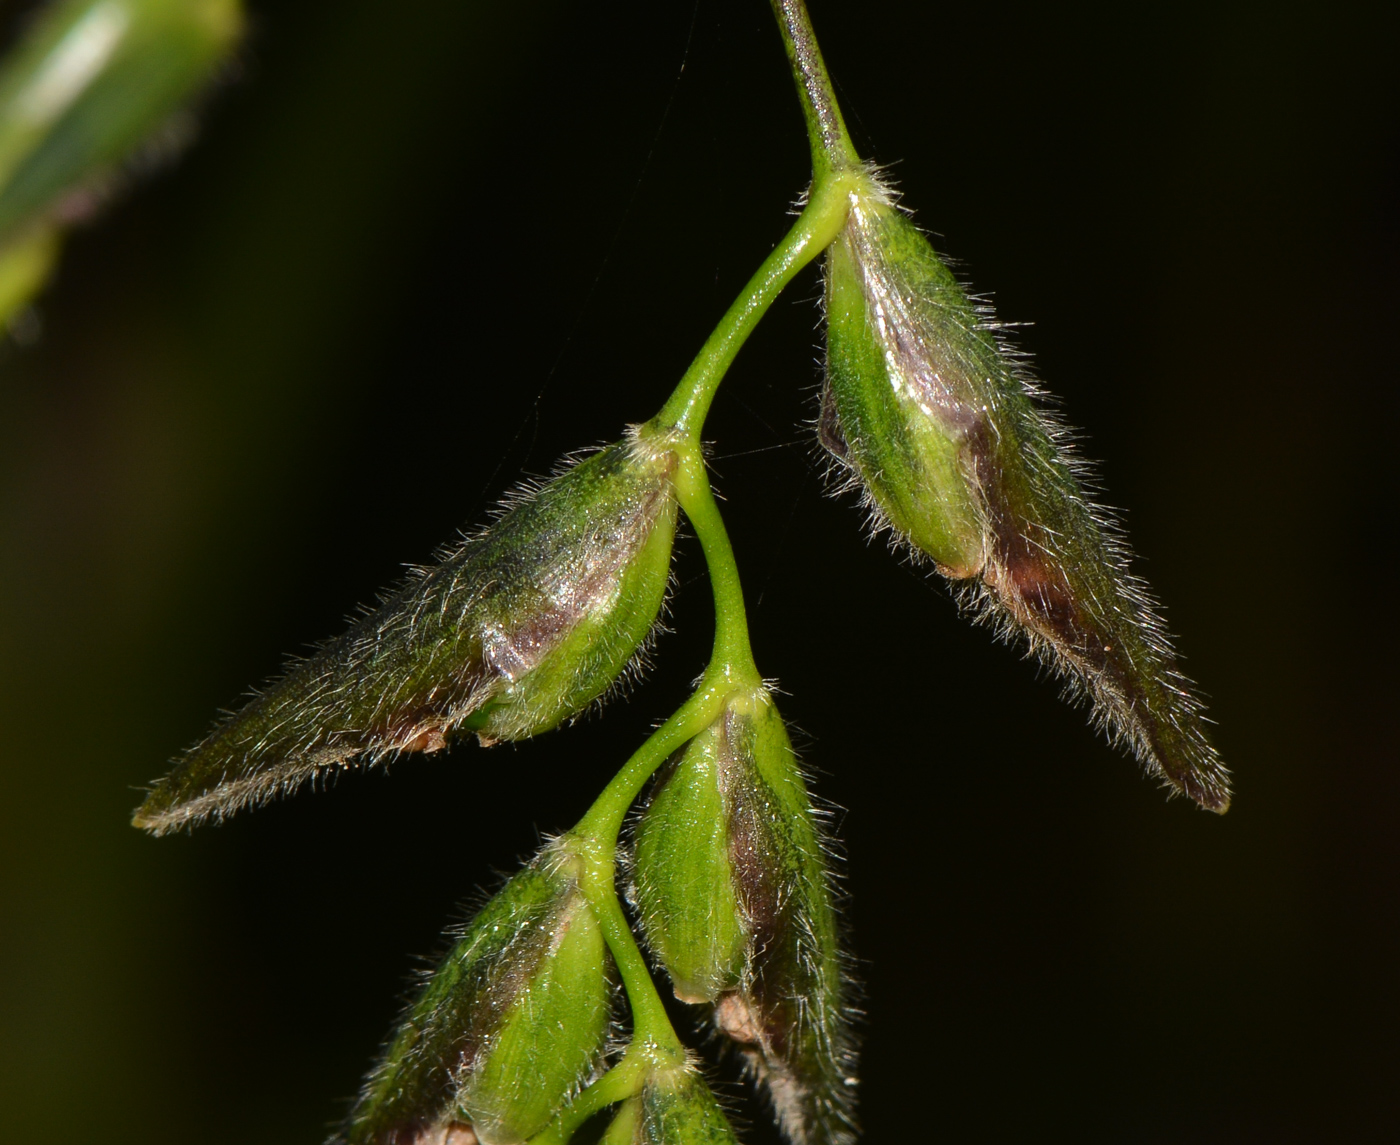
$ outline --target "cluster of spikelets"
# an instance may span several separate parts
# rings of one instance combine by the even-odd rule
[[[451,549],[436,567],[419,571],[372,612],[222,722],[155,785],[134,821],[157,833],[227,815],[332,769],[441,749],[456,735],[473,733],[483,745],[538,734],[576,715],[611,687],[645,646],[666,592],[677,511],[672,483],[677,463],[674,435],[644,426],[571,465],[547,484],[516,497],[491,528]],[[769,691],[761,686],[733,693],[716,718],[663,765],[635,822],[628,888],[647,945],[683,1000],[709,1008],[716,1031],[741,1051],[794,1145],[838,1145],[853,1139],[853,1053],[846,977],[821,825]],[[553,841],[477,913],[424,984],[367,1082],[342,1134],[351,1145],[462,1142],[513,1145],[541,1133],[570,1101],[614,1063],[619,993],[609,950],[581,883],[577,840],[566,834]],[[657,1059],[645,1082],[613,1116],[640,1142],[725,1142],[733,1132],[694,1063]]]
[[[770,695],[762,688],[736,697],[713,724],[667,761],[635,823],[630,894],[648,946],[682,1001],[706,1007],[718,1036],[741,1052],[793,1145],[839,1145],[854,1140],[854,1059],[845,976],[827,858],[817,818]],[[461,1140],[500,1145],[529,1141],[611,1063],[616,1046],[611,962],[596,919],[581,889],[576,840],[567,834],[552,841],[498,892],[464,929],[409,1009],[350,1117],[342,1139],[351,1145]],[[640,1086],[613,1114],[612,1141],[686,1145],[733,1143],[733,1130],[693,1061],[656,1058]]]
[[[736,1136],[697,1059],[670,1031],[633,932],[681,1001],[699,1009],[718,1043],[738,1053],[790,1145],[850,1145],[856,1138],[853,994],[836,906],[832,850],[771,693],[753,667],[745,639],[741,672],[726,661],[703,715],[657,749],[618,800],[607,832],[581,826],[553,839],[455,934],[448,954],[422,982],[336,1139],[347,1145],[563,1145],[589,1117],[605,1118],[603,1145],[733,1145]],[[1003,343],[991,313],[965,292],[876,175],[848,153],[831,96],[808,89],[809,123],[848,192],[826,255],[827,373],[818,436],[882,529],[953,582],[973,615],[1041,657],[1092,710],[1094,720],[1172,788],[1214,811],[1229,806],[1228,775],[1205,733],[1201,702],[1182,673],[1147,587],[1132,575],[1121,530],[1086,494],[1087,472],[1018,356]],[[485,747],[550,731],[616,691],[642,661],[664,605],[679,512],[700,527],[708,494],[695,427],[660,416],[511,498],[492,525],[450,547],[332,640],[223,719],[153,787],[134,821],[157,835],[226,816],[328,775],[473,738]],[[0,76],[0,320],[38,288],[73,194],[82,194],[208,73],[239,31],[237,0],[72,0],[39,21]],[[816,48],[797,1],[776,2],[799,75],[812,79]],[[124,116],[99,114],[111,89],[125,90]],[[630,833],[619,850],[617,832],[631,806]]]
[[[827,261],[828,374],[820,436],[851,474],[879,521],[956,583],[1006,632],[1020,635],[1091,699],[1099,721],[1175,788],[1215,811],[1228,805],[1227,776],[1203,732],[1199,701],[1176,669],[1166,637],[1115,529],[1084,497],[1082,470],[983,311],[975,307],[875,177],[866,174]],[[487,745],[532,736],[566,722],[613,687],[646,645],[666,595],[685,440],[657,421],[571,464],[551,481],[517,496],[489,529],[462,542],[217,727],[156,784],[135,822],[157,833],[225,815],[332,770],[440,748],[468,733]],[[846,1145],[855,1139],[851,987],[840,944],[828,846],[770,690],[757,684],[732,689],[713,718],[659,766],[635,813],[622,870],[637,932],[682,1001],[705,1009],[719,1041],[735,1047],[792,1145]],[[350,1145],[519,1145],[545,1133],[626,1055],[613,946],[583,877],[588,857],[579,836],[558,836],[478,912],[422,987],[369,1078],[339,1138]],[[605,1142],[647,1145],[733,1142],[733,1131],[693,1058],[645,1055],[641,1080],[611,1103]]]
[[[641,997],[656,998],[631,932],[633,927],[681,1002],[702,1008],[717,1040],[740,1054],[790,1145],[850,1145],[856,1134],[852,995],[833,892],[831,850],[772,696],[749,659],[686,740],[657,751],[649,789],[627,787],[605,847],[581,830],[554,838],[469,921],[402,1017],[337,1139],[347,1145],[563,1145],[588,1116],[606,1115],[603,1145],[734,1145],[734,1131],[694,1057],[641,1021]],[[850,188],[826,265],[827,373],[819,435],[882,528],[956,584],[972,613],[1043,658],[1092,709],[1095,721],[1176,791],[1217,812],[1229,806],[1228,775],[1205,733],[1201,702],[1180,671],[1147,587],[1132,575],[1120,529],[1085,496],[1086,470],[987,309],[971,299],[846,140],[800,0],[774,0],[804,96],[818,174]],[[484,746],[531,737],[573,719],[637,670],[665,600],[679,508],[696,516],[682,489],[702,468],[694,428],[659,418],[510,499],[493,525],[446,550],[326,645],[220,722],[153,787],[134,822],[157,834],[223,817],[338,770],[441,749],[469,734]],[[10,321],[45,283],[67,225],[89,211],[216,70],[242,31],[240,0],[58,0],[40,13],[0,65],[0,325]],[[629,844],[617,855],[616,827],[635,798]],[[619,858],[631,923],[618,901]]]
[[[848,1141],[854,1132],[855,1054],[850,1032],[850,986],[841,949],[831,886],[830,849],[796,763],[787,732],[768,689],[760,688],[733,698],[720,717],[663,768],[636,824],[629,899],[636,907],[647,942],[667,971],[679,999],[711,1007],[716,1030],[741,1050],[753,1077],[763,1085],[779,1124],[796,1145]]]

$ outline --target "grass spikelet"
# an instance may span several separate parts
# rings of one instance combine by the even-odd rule
[[[841,946],[824,833],[797,765],[784,724],[766,687],[734,698],[718,720],[698,736],[668,766],[637,823],[630,898],[638,910],[649,946],[670,975],[676,994],[687,1002],[712,1004],[715,1026],[744,1056],[750,1073],[763,1089],[786,1136],[797,1145],[842,1145],[854,1139],[854,1041],[850,1031],[850,983]]]
[[[482,1145],[512,1145],[538,1133],[596,1071],[610,1027],[611,994],[604,943],[590,909],[578,887],[574,860],[551,844],[497,893],[457,936],[451,950],[425,982],[367,1081],[339,1142],[355,1145],[418,1145],[470,1135]]]
[[[1179,668],[1165,626],[1145,584],[1130,572],[1128,549],[1116,521],[1088,498],[1093,479],[1017,353],[1007,347],[989,307],[968,295],[874,175],[867,176],[867,190],[857,196],[845,228],[827,255],[828,372],[818,432],[824,444],[859,481],[878,527],[885,526],[960,587],[963,606],[1005,638],[1020,641],[1066,682],[1070,698],[1089,700],[1094,723],[1135,754],[1149,772],[1209,810],[1224,812],[1230,801],[1229,775],[1206,733],[1202,701]]]
[[[576,463],[548,483],[516,498],[488,530],[446,552],[438,565],[417,571],[383,603],[228,718],[182,756],[134,815],[134,823],[159,834],[264,802],[334,768],[368,766],[403,753],[440,751],[460,731],[475,731],[483,743],[521,739],[549,729],[584,709],[617,680],[646,641],[666,594],[676,513],[670,483],[675,458],[662,440],[633,435]]]

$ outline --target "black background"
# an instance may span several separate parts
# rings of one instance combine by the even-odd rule
[[[710,633],[709,593],[693,539],[681,543],[672,624],[648,682],[602,717],[523,745],[410,760],[187,837],[151,841],[125,825],[139,788],[225,706],[492,504],[515,480],[654,412],[729,301],[782,233],[809,172],[800,118],[771,18],[760,0],[591,4],[256,2],[251,38],[188,155],[76,237],[42,307],[42,339],[0,351],[0,1132],[11,1142],[317,1142],[358,1084],[414,967],[471,892],[573,820],[703,665]],[[1388,1141],[1396,1131],[1400,810],[1393,708],[1394,352],[1399,167],[1393,14],[1387,5],[970,5],[814,0],[813,16],[859,146],[890,168],[920,221],[1010,322],[1085,439],[1211,705],[1239,795],[1224,819],[1169,802],[1092,734],[1030,665],[961,621],[939,583],[864,540],[855,507],[823,497],[808,429],[818,377],[817,274],[810,269],[774,307],[721,390],[706,434],[747,591],[759,667],[779,680],[820,794],[843,807],[851,923],[868,990],[862,1109],[869,1140]]]

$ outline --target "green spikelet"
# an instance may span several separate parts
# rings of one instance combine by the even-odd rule
[[[1084,467],[1070,448],[1064,431],[1038,401],[1039,393],[999,340],[987,308],[973,304],[925,239],[872,177],[855,200],[846,227],[827,255],[828,373],[820,427],[824,444],[848,467],[874,513],[877,527],[888,527],[952,580],[969,586],[967,600],[1006,636],[1020,636],[1080,694],[1091,699],[1095,722],[1132,749],[1148,770],[1207,809],[1224,812],[1229,802],[1228,773],[1206,735],[1201,702],[1175,663],[1170,641],[1145,585],[1128,571],[1128,552],[1114,523],[1084,496]]]
[[[586,708],[622,676],[652,630],[666,591],[675,521],[671,476],[676,461],[665,438],[634,435],[573,465],[537,491],[523,494],[487,532],[451,550],[439,565],[419,572],[375,610],[220,725],[183,757],[138,810],[133,822],[158,834],[264,801],[329,768],[355,763],[369,765],[399,753],[440,750],[457,731],[475,731],[483,743],[521,739],[550,729]]]
[[[738,987],[748,960],[752,934],[740,906],[740,891],[733,873],[730,813],[735,772],[740,782],[750,779],[751,768],[733,761],[724,722],[698,734],[663,772],[636,830],[633,898],[642,913],[651,947],[666,969],[677,997],[690,1003],[712,1003],[724,992]]]
[[[579,888],[573,858],[552,846],[508,883],[471,922],[415,1001],[367,1084],[342,1139],[352,1145],[396,1145],[449,1139],[453,1131],[465,1142],[468,1128],[483,1145],[517,1145],[541,1130],[596,1069],[610,1025],[610,991],[605,943]]]
[[[634,1123],[633,1145],[737,1145],[735,1135],[718,1103],[700,1075],[693,1067],[683,1066],[654,1072],[643,1087]]]
[[[800,1145],[829,1145],[853,1140],[854,1046],[849,1030],[847,991],[826,857],[817,820],[781,718],[767,690],[759,690],[734,698],[718,721],[694,739],[664,776],[637,826],[632,894],[649,944],[685,1000],[713,1003],[717,1027],[739,1045],[765,1089],[789,1138]]]

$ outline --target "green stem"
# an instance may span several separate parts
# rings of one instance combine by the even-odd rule
[[[623,983],[633,1015],[634,1043],[650,1047],[655,1052],[683,1061],[684,1048],[674,1030],[618,900],[616,889],[616,844],[622,822],[645,783],[670,754],[714,721],[722,709],[729,692],[709,682],[709,672],[699,689],[638,750],[611,781],[568,837],[569,848],[583,861],[580,886],[592,906]]]
[[[684,1060],[684,1047],[670,1022],[647,965],[624,915],[616,892],[615,841],[609,844],[593,836],[576,832],[568,838],[567,845],[583,862],[579,885],[590,904],[622,980],[633,1018],[633,1042],[648,1045],[664,1056]]]
[[[802,104],[812,153],[814,176],[817,180],[833,172],[860,166],[861,160],[847,132],[804,0],[770,0],[779,24]]]
[[[600,1142],[600,1145],[633,1145],[642,1111],[640,1098],[628,1101],[619,1108]]]
[[[609,863],[625,815],[650,776],[670,754],[700,732],[717,718],[728,696],[728,690],[712,685],[708,669],[699,688],[665,723],[650,736],[614,777],[571,833],[605,852]]]
[[[814,178],[808,201],[794,226],[761,266],[707,340],[651,426],[659,432],[672,434],[680,461],[673,481],[677,499],[700,539],[712,585],[715,605],[715,638],[711,659],[696,691],[631,757],[568,836],[568,846],[582,861],[580,884],[594,911],[624,985],[632,1011],[634,1036],[622,1060],[571,1103],[531,1145],[565,1145],[583,1122],[607,1106],[634,1096],[656,1064],[680,1065],[686,1055],[619,902],[616,887],[616,847],[623,820],[647,781],[667,757],[716,720],[735,691],[757,689],[762,683],[751,652],[743,594],[733,550],[709,482],[699,436],[718,386],[749,334],[793,277],[835,239],[846,219],[852,195],[864,178],[844,127],[802,4],[774,0],[804,101],[813,146]]]
[[[634,1093],[644,1076],[637,1062],[675,1064],[684,1061],[684,1047],[674,1030],[620,904],[616,889],[616,844],[623,820],[647,781],[667,757],[716,720],[735,691],[756,689],[762,682],[752,658],[742,590],[732,548],[712,493],[699,444],[687,438],[677,446],[681,458],[675,481],[677,497],[700,538],[713,587],[716,619],[714,650],[698,689],[635,753],[611,781],[568,837],[568,848],[583,861],[579,885],[592,906],[626,990],[633,1015],[634,1038],[622,1063],[585,1091],[537,1140],[543,1145],[562,1145],[591,1114]]]
[[[696,691],[634,754],[612,780],[570,834],[570,848],[583,862],[580,884],[593,909],[623,981],[633,1013],[635,1043],[650,1045],[654,1051],[683,1060],[684,1048],[675,1033],[617,898],[615,860],[617,840],[624,818],[649,778],[668,756],[716,720],[735,691],[759,687],[762,682],[752,658],[741,584],[731,545],[711,490],[699,445],[688,438],[677,445],[680,460],[675,481],[677,497],[700,538],[715,596],[715,641],[711,659]]]
[[[616,895],[615,848],[623,820],[648,779],[669,755],[717,719],[731,695],[740,688],[751,689],[762,685],[749,645],[742,590],[732,549],[710,487],[698,444],[688,440],[678,447],[681,457],[676,480],[677,497],[701,540],[715,595],[716,631],[713,655],[697,690],[629,759],[570,834],[570,848],[583,862],[580,884],[595,913],[624,984],[633,1013],[635,1043],[650,1045],[654,1051],[683,1060],[684,1048],[675,1033]]]
[[[678,1065],[685,1060],[685,1047],[675,1032],[619,901],[616,889],[616,841],[626,814],[647,780],[668,756],[719,717],[730,690],[716,685],[707,672],[699,688],[630,758],[566,839],[569,850],[581,860],[580,887],[592,907],[624,985],[633,1017],[633,1039],[621,1061],[569,1104],[543,1132],[532,1139],[531,1145],[565,1145],[586,1120],[607,1106],[626,1099],[639,1092],[648,1072],[657,1065]]]
[[[644,1083],[649,1064],[646,1055],[629,1048],[622,1061],[587,1088],[569,1105],[559,1113],[549,1126],[530,1140],[530,1145],[567,1145],[574,1134],[588,1119],[608,1106],[635,1096]]]
[[[761,679],[753,660],[747,624],[745,602],[733,549],[713,494],[699,445],[691,443],[681,451],[681,459],[674,481],[678,501],[700,540],[714,597],[715,637],[711,660],[701,684],[728,691],[759,686]]]
[[[626,990],[633,1020],[633,1041],[653,1047],[663,1056],[679,1061],[684,1059],[684,1047],[670,1022],[663,1002],[657,991],[648,967],[622,911],[615,887],[615,863],[609,855],[605,861],[590,863],[581,884],[593,908]]]
[[[649,1074],[659,1067],[665,1069],[683,1064],[685,1056],[658,1055],[653,1046],[634,1040],[618,1064],[589,1086],[563,1110],[545,1130],[530,1139],[530,1145],[567,1145],[575,1132],[590,1118],[608,1106],[634,1098],[641,1092]],[[636,1111],[635,1106],[629,1112],[625,1105],[618,1115],[632,1114],[628,1122],[635,1124]],[[631,1142],[632,1138],[610,1131],[614,1135],[603,1138],[605,1142],[618,1138]]]
[[[697,442],[716,389],[750,333],[791,279],[836,238],[848,215],[850,193],[860,182],[853,172],[818,171],[807,203],[793,227],[763,263],[722,318],[654,421]]]

